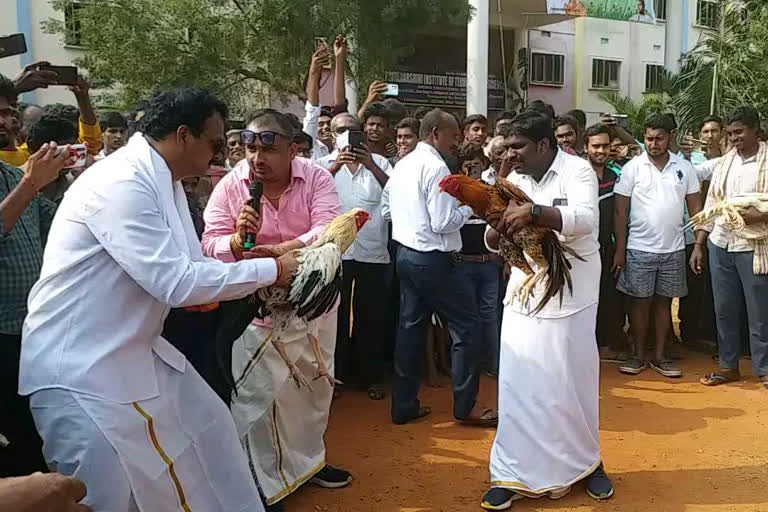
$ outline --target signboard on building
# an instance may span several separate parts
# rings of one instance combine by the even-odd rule
[[[398,100],[408,105],[446,108],[462,110],[466,108],[466,75],[459,73],[434,74],[404,71],[386,72],[386,82],[399,84],[399,91]],[[505,95],[503,82],[490,76],[488,82],[488,110],[504,110],[505,102]]]
[[[547,0],[548,13],[575,16],[581,16],[646,23],[656,23],[656,16],[654,10],[654,0]]]

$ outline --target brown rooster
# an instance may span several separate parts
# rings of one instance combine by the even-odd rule
[[[509,236],[502,233],[499,245],[500,257],[512,267],[516,267],[525,273],[526,277],[515,289],[508,292],[505,303],[509,303],[516,298],[526,307],[535,287],[546,274],[548,281],[544,294],[540,301],[531,314],[539,313],[555,295],[559,295],[562,304],[562,290],[566,284],[572,293],[571,265],[565,256],[566,252],[580,260],[585,261],[570,248],[561,243],[552,229],[540,226],[528,225]],[[494,187],[464,175],[450,175],[443,178],[439,184],[440,190],[449,194],[458,200],[461,204],[470,206],[476,215],[486,220],[490,217],[503,215],[510,201],[517,205],[534,203],[523,191],[505,179],[499,179]],[[537,270],[533,270],[525,255],[534,262]]]

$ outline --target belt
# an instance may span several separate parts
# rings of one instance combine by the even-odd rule
[[[494,259],[492,254],[488,254],[470,255],[461,253],[457,255],[459,256],[459,261],[463,262],[478,263],[485,263]]]

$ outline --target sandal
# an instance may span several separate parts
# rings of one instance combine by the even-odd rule
[[[721,371],[719,372],[713,372],[700,379],[700,383],[706,386],[716,386],[732,382],[736,382],[740,380],[740,377],[738,373],[730,372],[726,373]],[[733,375],[735,374],[735,377],[728,375]]]
[[[768,391],[768,376],[763,376],[759,378],[761,382]]]
[[[367,388],[367,392],[369,399],[377,401],[379,400],[383,400],[386,396],[385,390],[381,386],[377,385],[373,385]]]
[[[498,413],[492,409],[486,407],[479,416],[470,416],[459,420],[460,423],[468,426],[491,427],[497,426],[498,422]]]

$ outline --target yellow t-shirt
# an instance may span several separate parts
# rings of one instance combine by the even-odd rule
[[[25,163],[29,158],[30,154],[25,144],[22,146],[18,147],[14,150],[0,150],[0,160],[10,165],[15,167],[19,167]]]

